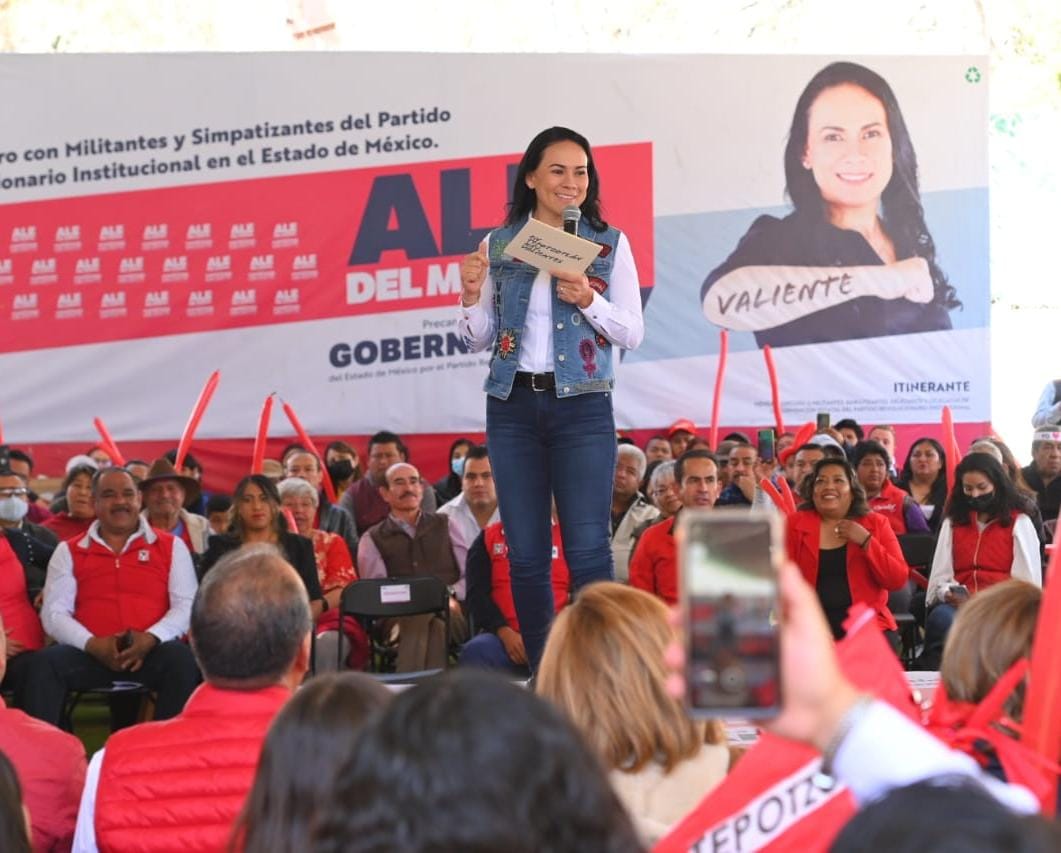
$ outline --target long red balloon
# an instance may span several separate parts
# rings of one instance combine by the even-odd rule
[[[717,448],[717,440],[719,425],[719,415],[724,377],[728,355],[728,330],[722,329],[720,333],[720,343],[719,358],[716,372],[709,439],[709,443],[712,450]]]
[[[101,444],[102,448],[111,458],[113,463],[118,466],[125,466],[125,460],[102,420],[98,416],[92,420],[94,425],[101,438]]]
[[[948,488],[948,493],[955,488],[955,472],[960,454],[960,449],[955,434],[952,414],[948,405],[942,408],[941,422],[943,435],[942,442],[946,452],[946,472]]]
[[[1048,568],[1044,576],[1048,581],[1045,586],[1033,642],[1026,700],[1024,704],[1022,740],[1053,763],[1061,759],[1061,669],[1057,664],[1058,649],[1061,649],[1061,548],[1054,547],[1051,552]],[[1045,799],[1044,810],[1049,816],[1054,815],[1056,804],[1057,776],[1051,779],[1052,790]]]
[[[288,403],[284,402],[282,408],[296,432],[303,445],[316,456],[322,471],[322,482],[329,501],[334,504],[338,499],[330,476],[325,466],[323,457],[317,450],[315,445],[297,417],[293,409]]]
[[[275,392],[269,394],[264,400],[259,419],[252,457],[251,474],[262,474],[268,433]]]
[[[208,378],[190,415],[179,442],[174,463],[175,469],[179,472],[189,451],[196,431],[207,407],[219,382],[220,370],[215,370]]]
[[[4,445],[4,437],[2,420],[0,420],[0,445]]]
[[[783,434],[785,430],[782,414],[780,392],[776,369],[771,348],[768,344],[763,347],[763,353],[766,365],[771,388],[771,395],[776,427],[777,435]]]

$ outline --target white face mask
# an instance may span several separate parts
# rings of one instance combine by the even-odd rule
[[[25,516],[28,511],[28,505],[26,501],[16,496],[8,496],[10,497],[0,498],[0,520],[11,522],[20,522]]]

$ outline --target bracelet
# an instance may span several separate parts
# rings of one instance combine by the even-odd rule
[[[822,753],[822,763],[820,772],[832,776],[832,766],[838,752],[844,741],[856,725],[865,715],[876,699],[868,694],[861,694],[845,713]]]
[[[872,538],[872,534],[873,533],[869,532],[866,538],[860,546],[861,548],[866,549],[868,546]]]

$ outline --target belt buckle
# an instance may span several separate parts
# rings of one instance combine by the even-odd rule
[[[540,376],[544,378],[545,374],[541,374],[531,373],[531,386],[532,390],[536,392],[541,392],[549,390],[547,387],[538,387],[537,381]]]

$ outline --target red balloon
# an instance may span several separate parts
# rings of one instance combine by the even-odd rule
[[[179,442],[173,467],[179,472],[182,467],[191,445],[195,433],[217,386],[219,382],[220,370],[215,370],[208,378],[190,415]]]
[[[334,504],[338,501],[334,485],[324,463],[323,457],[320,453],[297,417],[293,409],[288,403],[284,402],[283,407],[284,412],[305,448],[317,456],[322,472],[324,489],[329,501]]]
[[[255,440],[252,458],[251,474],[262,474],[268,432],[273,404],[274,393],[270,393],[264,400],[259,419],[258,428]]]
[[[772,353],[771,347],[767,345],[763,347],[763,353],[766,364],[771,390],[771,395],[776,427],[777,435],[781,435],[785,430],[782,414],[780,392],[776,369]]]
[[[722,329],[720,333],[720,342],[719,359],[716,372],[709,439],[710,446],[713,451],[717,448],[717,440],[719,425],[719,415],[724,376],[726,368],[728,353],[728,330]]]

